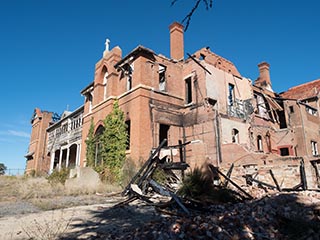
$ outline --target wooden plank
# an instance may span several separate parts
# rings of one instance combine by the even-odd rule
[[[216,171],[222,176],[226,179],[239,190],[249,198],[250,200],[254,198],[253,197],[245,191],[234,182],[228,177],[224,174],[217,168],[216,168],[211,164],[209,164],[209,167],[214,174],[214,171]]]

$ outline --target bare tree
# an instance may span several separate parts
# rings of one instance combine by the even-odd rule
[[[206,10],[208,10],[212,8],[213,4],[213,0],[195,0],[195,3],[190,11],[185,17],[182,21],[182,23],[185,23],[185,32],[188,29],[191,19],[194,13],[198,8],[201,2],[205,4]],[[180,0],[172,0],[171,2],[171,6],[172,6],[177,2]]]

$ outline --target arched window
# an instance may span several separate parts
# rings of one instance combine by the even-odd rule
[[[266,138],[267,148],[268,152],[271,152],[272,150],[271,143],[271,139],[270,134],[268,131],[266,134]]]
[[[95,140],[95,166],[99,166],[103,161],[102,160],[102,148],[101,137],[103,133],[105,128],[101,125],[97,128],[95,135],[94,142]]]
[[[108,76],[108,72],[106,67],[104,67],[103,70],[104,74],[103,76],[103,80],[104,96],[104,100],[108,99],[107,98],[107,88]]]
[[[232,143],[239,143],[239,131],[238,130],[234,128],[233,130],[232,128]]]
[[[262,139],[261,135],[258,135],[257,138],[257,150],[261,152],[263,152],[263,146]]]

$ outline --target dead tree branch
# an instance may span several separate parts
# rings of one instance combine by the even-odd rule
[[[182,21],[182,23],[185,23],[185,30],[183,31],[187,31],[188,28],[191,21],[191,19],[194,13],[198,8],[200,3],[203,2],[205,4],[206,10],[208,10],[212,8],[213,4],[213,0],[196,0],[195,4],[194,5],[190,11],[185,17]],[[172,0],[171,2],[171,6],[173,6],[179,0]]]

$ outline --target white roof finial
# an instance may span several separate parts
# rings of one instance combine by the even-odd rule
[[[105,42],[105,51],[109,51],[109,48],[110,40],[107,38]]]
[[[104,58],[109,51],[109,48],[110,40],[107,38],[105,42],[105,49],[103,53],[103,56]]]

